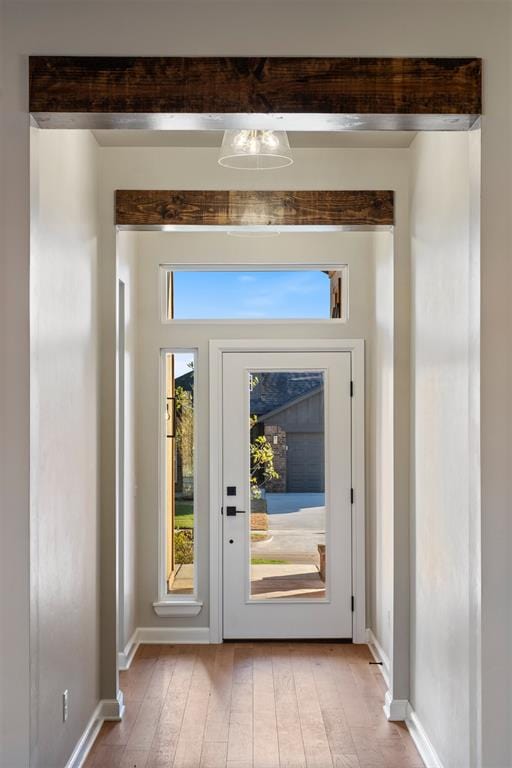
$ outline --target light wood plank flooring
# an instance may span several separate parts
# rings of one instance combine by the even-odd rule
[[[377,667],[369,665],[371,658],[367,647],[346,644],[280,643],[254,643],[202,646],[144,645],[139,648],[130,670],[121,674],[121,687],[125,694],[126,714],[122,723],[105,723],[83,768],[424,768],[405,725],[387,722],[382,710],[384,684]]]

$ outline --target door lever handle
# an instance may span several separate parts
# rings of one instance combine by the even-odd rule
[[[236,514],[245,514],[245,510],[237,510],[236,506],[226,506],[226,516],[236,516]]]

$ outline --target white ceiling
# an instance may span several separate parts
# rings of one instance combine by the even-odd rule
[[[222,139],[222,131],[158,131],[136,130],[96,130],[92,132],[100,146],[121,147],[175,147],[210,148],[220,147]],[[407,148],[415,137],[415,132],[389,131],[345,131],[341,132],[288,132],[291,148]]]

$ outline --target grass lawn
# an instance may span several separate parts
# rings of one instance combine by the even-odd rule
[[[287,564],[288,561],[280,559],[273,559],[261,557],[252,557],[251,560],[251,564],[256,565],[268,565]]]
[[[193,501],[176,501],[175,508],[175,527],[179,528],[194,529]]]

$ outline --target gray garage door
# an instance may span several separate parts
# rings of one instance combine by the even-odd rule
[[[297,432],[287,434],[287,492],[303,493],[312,492],[320,493],[325,491],[324,466],[324,433],[305,433]]]

